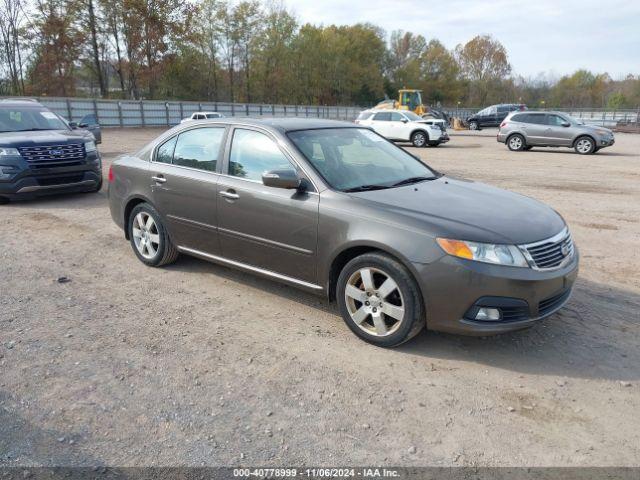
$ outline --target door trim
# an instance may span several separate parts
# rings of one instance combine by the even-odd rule
[[[242,238],[253,242],[258,243],[265,245],[292,251],[298,253],[308,255],[312,255],[314,252],[310,250],[279,242],[267,239],[263,237],[259,237],[220,227],[217,228],[219,233],[228,234],[226,235]]]
[[[204,259],[223,264],[232,266],[240,269],[249,271],[304,287],[309,289],[318,290],[323,290],[322,286],[314,284],[278,273],[233,260],[228,259],[224,257],[213,255],[197,250],[181,246],[177,246],[177,249],[181,252],[200,257]]]

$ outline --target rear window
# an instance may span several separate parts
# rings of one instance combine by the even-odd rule
[[[373,116],[373,112],[362,112],[358,115],[357,120],[365,120],[370,118]]]

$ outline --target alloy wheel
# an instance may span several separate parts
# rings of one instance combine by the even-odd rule
[[[419,147],[420,147],[424,146],[426,142],[426,138],[425,134],[421,132],[418,132],[414,134],[413,138],[413,142],[414,146]]]
[[[137,214],[134,219],[132,229],[132,233],[135,245],[140,255],[147,259],[151,259],[155,257],[159,249],[160,239],[158,228],[152,216],[147,213],[142,211]]]
[[[512,150],[518,150],[522,148],[523,144],[522,139],[518,136],[514,136],[509,140],[509,144]]]
[[[398,330],[405,317],[405,305],[402,294],[397,283],[389,274],[378,268],[369,267],[360,269],[354,272],[347,281],[344,294],[348,312],[352,321],[362,330],[368,334],[379,337],[384,337],[392,334]]]
[[[584,138],[577,142],[576,147],[579,153],[584,154],[589,153],[591,150],[593,146],[591,140]]]

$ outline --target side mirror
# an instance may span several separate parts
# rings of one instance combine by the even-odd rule
[[[407,122],[408,124],[408,120],[405,118],[404,117],[401,121],[401,122],[406,124]]]
[[[71,121],[73,122],[69,122],[69,124],[70,128],[75,129],[79,128],[78,127],[78,124],[79,123]]]
[[[299,189],[302,184],[301,178],[300,178],[295,170],[291,169],[292,170],[274,170],[263,172],[262,178],[263,184],[270,187],[288,189]]]
[[[569,127],[572,125],[568,122],[563,122],[562,125],[564,127]]]
[[[87,128],[90,126],[86,123],[81,123],[77,126],[80,128]]]

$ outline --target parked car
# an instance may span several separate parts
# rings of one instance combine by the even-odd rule
[[[102,183],[101,161],[93,135],[85,130],[74,130],[60,117],[35,101],[21,100],[1,100],[0,105],[0,201],[33,197],[41,195],[66,192],[94,192],[100,190]]]
[[[389,110],[381,109],[371,109],[360,113],[355,123],[372,128],[379,134],[392,141],[410,141],[415,147],[436,146],[449,141],[445,121],[440,119],[424,119],[410,111]]]
[[[71,128],[77,128],[86,130],[90,132],[93,136],[97,145],[101,143],[101,128],[95,115],[96,114],[88,114],[83,116],[79,122],[68,122]]]
[[[569,296],[578,271],[578,254],[564,220],[553,209],[531,198],[474,182],[446,177],[368,128],[350,123],[316,119],[246,119],[197,121],[170,129],[137,153],[116,158],[109,170],[109,202],[112,218],[123,231],[139,261],[156,267],[174,262],[181,253],[271,278],[336,300],[347,326],[362,339],[381,346],[395,346],[415,336],[422,328],[468,334],[485,335],[528,327],[563,307]]]
[[[529,150],[534,147],[564,147],[573,148],[578,154],[589,154],[594,153],[603,148],[614,145],[615,141],[613,132],[607,128],[596,126],[589,126],[563,112],[539,112],[529,111],[525,113],[512,113],[501,124],[497,137],[497,141],[506,144],[511,151]]]
[[[195,112],[189,117],[182,120],[181,119],[181,123],[185,123],[194,120],[200,120],[211,119],[224,118],[224,115],[218,112]]]
[[[488,107],[473,115],[467,118],[466,122],[470,130],[479,130],[484,127],[498,127],[510,112],[517,111],[523,111],[527,109],[526,105],[522,104],[501,104]]]

